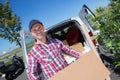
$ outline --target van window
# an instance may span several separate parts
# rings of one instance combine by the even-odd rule
[[[95,16],[94,18],[91,14],[87,14],[86,17],[85,17],[89,24],[92,28],[94,30],[98,30],[99,29],[99,25],[98,27],[99,24],[98,21],[95,20]]]

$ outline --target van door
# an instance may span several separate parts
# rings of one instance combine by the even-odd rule
[[[82,9],[80,10],[79,15],[80,19],[84,22],[89,30],[94,34],[99,34],[100,32],[99,27],[96,27],[96,24],[99,24],[98,21],[93,20],[95,21],[92,20],[90,20],[94,18],[94,20],[96,16],[95,15],[86,5],[83,5]]]
[[[83,6],[79,13],[79,17],[84,24],[86,25],[88,33],[92,40],[94,45],[97,47],[98,43],[95,38],[94,36],[97,36],[100,32],[100,31],[99,27],[96,27],[96,25],[100,24],[96,21],[92,19],[95,19],[96,16],[95,15],[86,5],[83,5]]]

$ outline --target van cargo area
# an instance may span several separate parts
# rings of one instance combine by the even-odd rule
[[[49,37],[56,38],[62,41],[63,43],[71,48],[72,48],[77,51],[80,52],[84,51],[82,50],[86,51],[90,50],[89,45],[88,47],[87,43],[85,39],[85,36],[84,35],[80,29],[81,25],[76,21],[74,20],[69,21],[58,25],[56,25],[56,26],[49,29],[48,28],[47,34]],[[75,58],[72,57],[65,54],[62,55],[64,55],[66,60],[68,63],[69,64],[74,61],[75,61]]]

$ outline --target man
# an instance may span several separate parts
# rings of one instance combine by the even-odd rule
[[[39,75],[38,74],[38,69],[41,69],[45,79],[43,80],[47,80],[48,79],[55,74],[64,68],[68,65],[61,52],[62,49],[65,53],[67,53],[72,56],[76,58],[79,58],[80,54],[81,53],[77,52],[76,51],[71,49],[63,44],[60,40],[56,39],[48,38],[45,33],[44,30],[45,30],[43,25],[42,22],[41,22],[37,20],[31,20],[29,24],[29,28],[30,32],[35,39],[35,42],[33,48],[29,51],[28,56],[28,61],[29,65],[28,70],[28,76],[30,80],[41,80]],[[40,65],[39,67],[37,66]]]

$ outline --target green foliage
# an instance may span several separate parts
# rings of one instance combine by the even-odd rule
[[[120,0],[110,0],[110,2],[108,6],[106,7],[101,8],[103,7],[101,7],[97,8],[95,14],[96,12],[96,20],[101,24],[100,27],[100,31],[101,31],[98,41],[99,39],[99,43],[103,45],[113,52],[115,54],[114,58],[117,64],[116,64],[117,66],[120,62],[120,8],[119,10],[120,6]]]
[[[99,30],[100,26],[99,22],[95,20],[97,19],[96,18],[90,15],[87,15],[86,17],[89,23],[93,29],[94,30]]]
[[[21,25],[20,18],[15,15],[17,14],[13,14],[12,10],[11,9],[10,7],[9,9],[9,4],[8,0],[6,0],[6,2],[4,4],[0,3],[0,38],[6,39],[10,41],[11,43],[15,42],[17,45],[21,46],[20,42],[18,41],[20,41],[20,37],[19,32],[21,29]]]

